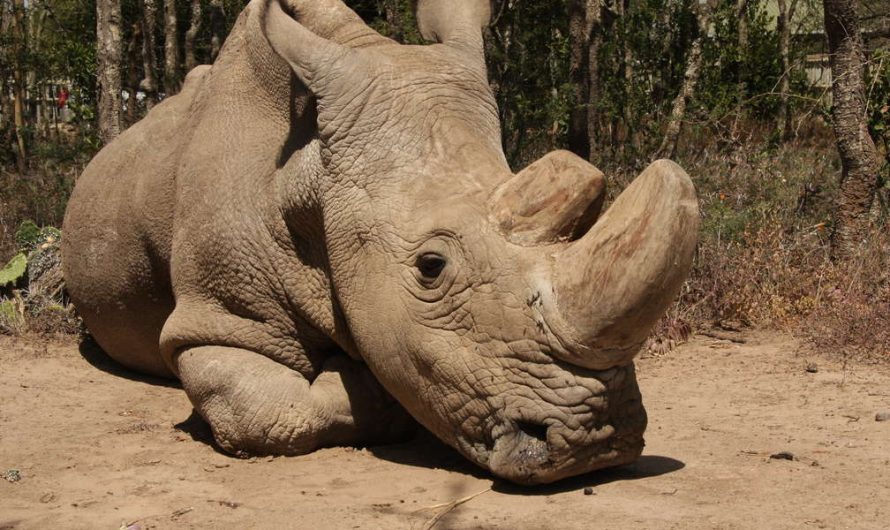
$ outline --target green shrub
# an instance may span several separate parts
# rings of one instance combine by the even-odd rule
[[[27,270],[27,256],[23,253],[17,253],[0,271],[0,289],[6,288],[14,286],[18,283],[25,277]]]

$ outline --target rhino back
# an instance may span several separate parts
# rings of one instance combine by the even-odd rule
[[[157,375],[170,376],[157,354],[157,340],[162,326],[173,305],[169,274],[169,266],[175,198],[175,170],[181,156],[184,136],[188,135],[195,93],[200,90],[209,67],[199,67],[189,74],[182,92],[155,107],[145,119],[131,127],[96,156],[78,180],[68,205],[64,222],[63,267],[68,291],[93,336],[107,353],[126,366]]]

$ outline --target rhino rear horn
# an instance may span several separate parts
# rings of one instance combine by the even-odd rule
[[[492,196],[491,218],[509,241],[524,246],[533,246],[577,239],[586,233],[599,216],[605,195],[605,178],[599,170],[585,160],[568,151],[559,150],[546,154],[500,186]]]
[[[484,50],[482,32],[482,28],[488,25],[491,15],[490,0],[417,0],[415,7],[417,21],[421,33],[425,39],[467,49],[482,56]]]

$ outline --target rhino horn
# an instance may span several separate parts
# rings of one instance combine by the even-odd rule
[[[368,58],[359,56],[360,50],[319,36],[286,13],[278,0],[269,0],[263,4],[264,11],[261,15],[263,32],[273,50],[288,63],[295,73],[311,92],[321,98],[331,97],[335,98],[350,88],[350,81],[340,74],[348,73],[349,76],[361,76],[368,66]]]
[[[532,246],[577,239],[588,231],[599,215],[605,195],[605,178],[599,170],[585,160],[568,151],[560,150],[549,153],[500,186],[492,196],[491,218],[510,242],[526,246]]]
[[[419,29],[424,38],[431,41],[443,43],[447,45],[467,49],[483,57],[484,51],[482,28],[489,23],[491,12],[489,0],[417,0],[415,10]]]
[[[690,177],[677,165],[665,159],[652,164],[630,184],[614,203],[583,237],[567,245],[555,254],[552,280],[553,308],[545,317],[559,343],[553,354],[569,363],[592,369],[606,369],[629,362],[642,346],[652,328],[677,294],[690,269],[698,235],[699,213],[695,190]]]

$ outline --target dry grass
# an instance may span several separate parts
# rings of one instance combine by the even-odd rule
[[[92,152],[70,146],[55,146],[51,149],[46,148],[42,158],[33,160],[28,174],[24,175],[19,174],[10,167],[0,167],[0,262],[4,263],[18,250],[15,234],[20,223],[25,220],[31,220],[39,226],[61,226],[67,202],[77,176],[82,172]]]
[[[877,231],[855,256],[846,262],[826,265],[819,272],[819,282],[812,310],[799,322],[798,329],[818,348],[845,356],[870,356],[890,361],[890,234],[884,231]]]
[[[692,331],[722,326],[729,328],[750,327],[784,329],[808,339],[812,347],[836,355],[874,356],[890,361],[890,240],[884,215],[875,207],[875,231],[853,258],[842,262],[831,262],[828,254],[834,191],[839,170],[832,146],[813,145],[789,147],[776,151],[736,151],[730,155],[706,157],[686,163],[699,190],[703,219],[702,234],[691,277],[685,284],[679,300],[655,330],[655,351],[674,340],[680,340]]]

